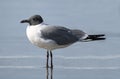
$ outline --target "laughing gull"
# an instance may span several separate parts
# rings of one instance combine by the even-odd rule
[[[71,45],[72,44],[79,41],[91,41],[98,40],[102,40],[106,39],[102,36],[106,36],[104,34],[90,35],[89,35],[81,30],[75,29],[69,29],[65,27],[59,26],[49,25],[44,23],[42,17],[39,15],[33,15],[35,16],[31,16],[29,19],[23,20],[22,19],[21,23],[29,23],[28,27],[27,25],[26,33],[28,38],[31,43],[41,48],[43,48],[47,50],[47,60],[46,65],[47,69],[49,67],[48,62],[49,64],[48,60],[49,62],[49,55],[50,53],[51,61],[51,68],[53,68],[53,63],[52,50],[58,49],[60,48],[64,48]]]

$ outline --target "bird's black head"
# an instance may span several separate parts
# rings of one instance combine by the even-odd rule
[[[21,23],[29,23],[31,25],[36,25],[42,23],[43,21],[42,17],[39,15],[33,15],[35,16],[31,16],[29,19],[23,20],[22,19]]]

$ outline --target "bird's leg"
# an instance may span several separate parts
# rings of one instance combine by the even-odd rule
[[[47,49],[47,57],[46,68],[50,67],[49,66],[48,64],[49,62],[49,51]]]
[[[52,51],[50,51],[51,63],[51,68],[53,68],[53,58]]]
[[[53,79],[53,68],[51,68],[50,70],[51,72],[51,74],[50,77],[51,75],[50,79]]]

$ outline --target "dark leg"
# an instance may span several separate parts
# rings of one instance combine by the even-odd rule
[[[49,62],[49,51],[47,49],[47,57],[46,68],[50,67],[49,66],[48,64]]]
[[[51,61],[51,68],[53,68],[53,60],[52,51],[50,51]]]
[[[53,79],[53,68],[50,69],[51,73],[51,78],[49,79]]]
[[[53,79],[53,68],[48,69],[50,68],[46,68],[46,79]]]
[[[49,79],[49,70],[50,69],[46,68],[46,79]]]

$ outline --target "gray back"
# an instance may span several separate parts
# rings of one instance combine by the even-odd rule
[[[79,38],[74,35],[71,30],[64,27],[58,26],[57,27],[55,26],[50,27],[52,26],[48,27],[43,30],[42,31],[42,37],[46,39],[51,39],[55,41],[58,45],[64,45],[71,44],[79,40]]]

